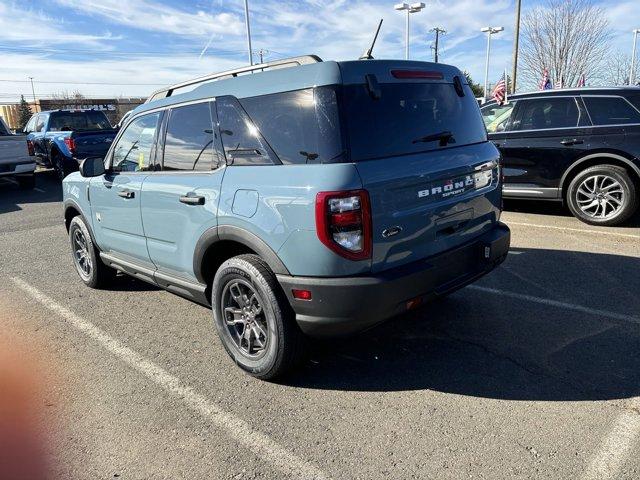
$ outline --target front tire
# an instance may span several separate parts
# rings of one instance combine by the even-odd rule
[[[72,256],[77,273],[83,282],[88,286],[92,288],[100,288],[109,285],[118,273],[113,269],[104,265],[99,257],[98,252],[92,240],[87,226],[81,216],[76,216],[71,220],[69,230],[69,236]]]
[[[578,174],[570,183],[567,193],[567,201],[569,209],[575,217],[587,224],[605,226],[614,226],[622,224],[632,216],[638,207],[638,199],[635,185],[625,169],[614,165],[598,165],[586,169]]]
[[[220,338],[227,352],[237,365],[256,378],[270,380],[283,375],[298,364],[302,356],[303,335],[294,320],[290,305],[282,292],[275,276],[266,263],[256,255],[246,254],[231,258],[223,263],[215,274],[212,287],[212,306],[214,322]]]

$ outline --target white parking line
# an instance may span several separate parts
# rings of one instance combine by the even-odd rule
[[[583,480],[606,480],[618,478],[620,471],[634,446],[637,441],[640,430],[640,414],[633,411],[624,411],[617,418],[612,428],[602,442],[599,449],[591,460],[583,477]]]
[[[566,309],[597,316],[605,317],[626,322],[640,323],[640,317],[613,312],[599,309],[595,309],[575,304],[539,297],[491,288],[474,285],[469,285],[466,288],[516,299],[542,304],[549,306]]]
[[[321,470],[292,453],[264,434],[254,429],[246,422],[233,414],[223,410],[204,396],[185,384],[178,378],[112,337],[90,322],[77,315],[22,279],[14,277],[10,279],[14,284],[48,309],[63,318],[68,324],[97,342],[107,351],[148,378],[169,393],[175,396],[213,425],[226,432],[232,439],[281,471],[296,478],[313,479],[323,479],[328,478]]]
[[[515,222],[504,220],[508,225],[524,226],[536,228],[568,231],[601,235],[612,236],[617,236],[627,238],[640,239],[640,235],[627,234],[615,232],[609,232],[598,230],[585,229],[581,229],[566,227],[553,226],[537,224],[526,223],[520,222]]]

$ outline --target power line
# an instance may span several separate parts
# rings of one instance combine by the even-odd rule
[[[167,84],[165,83],[121,83],[99,82],[84,82],[62,81],[40,81],[34,80],[33,83],[44,84],[61,84],[84,85],[97,85],[120,86],[162,86]],[[0,82],[21,83],[30,83],[30,80],[6,79],[0,79]]]
[[[171,57],[176,56],[199,56],[200,52],[192,50],[172,51],[173,52],[161,51],[122,51],[100,50],[66,49],[60,48],[0,45],[0,50],[17,51],[36,53],[70,54],[74,53],[87,54],[92,56],[97,55],[120,56],[126,56],[135,55],[133,56],[148,55],[167,56]],[[246,52],[239,50],[209,50],[213,55],[222,56],[239,56]]]

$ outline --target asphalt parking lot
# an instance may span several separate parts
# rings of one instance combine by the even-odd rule
[[[207,309],[133,279],[123,278],[110,290],[96,291],[84,287],[74,270],[62,221],[60,186],[48,172],[40,172],[35,191],[21,191],[8,181],[0,184],[0,344],[20,352],[42,389],[36,401],[37,423],[47,441],[44,446],[54,478],[336,478],[460,479],[464,478],[637,479],[640,472],[640,219],[618,229],[585,226],[556,205],[509,202],[503,220],[512,228],[512,251],[504,265],[483,280],[419,311],[404,315],[357,337],[314,345],[305,367],[281,383],[262,382],[245,375],[230,362],[216,335]]]

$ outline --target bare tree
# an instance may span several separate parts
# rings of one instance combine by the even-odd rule
[[[603,75],[603,81],[604,85],[619,86],[627,85],[629,80],[629,75],[631,67],[631,56],[624,54],[618,51],[608,57]]]
[[[546,67],[554,86],[575,86],[582,74],[592,79],[601,77],[610,38],[605,12],[593,4],[592,0],[547,0],[544,4],[531,10],[524,15],[522,25],[522,39],[523,43],[521,51],[523,82],[528,88],[536,88]]]

